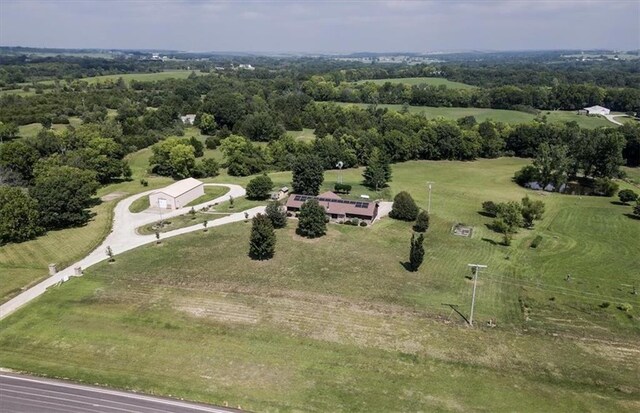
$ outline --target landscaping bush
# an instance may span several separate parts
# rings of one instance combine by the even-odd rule
[[[338,193],[349,194],[352,188],[352,186],[347,184],[337,183],[334,186],[334,192]]]
[[[395,219],[407,221],[415,221],[418,215],[419,210],[415,202],[409,193],[405,191],[402,191],[395,196],[391,211],[389,214],[390,217]]]
[[[430,219],[429,215],[426,211],[422,210],[418,215],[414,227],[413,227],[416,232],[420,232],[421,233],[426,232],[429,227],[429,223]]]
[[[272,180],[266,174],[257,177],[253,179],[248,183],[246,191],[247,198],[251,200],[264,200],[269,198],[271,190],[274,186]]]
[[[367,225],[368,225],[366,221],[361,221],[359,225],[361,227],[367,227]]]
[[[638,194],[633,191],[633,190],[628,189],[624,189],[620,191],[619,190],[618,196],[621,203],[627,204],[634,201],[638,200]]]

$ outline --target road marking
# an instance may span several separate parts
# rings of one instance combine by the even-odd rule
[[[218,413],[227,413],[230,411],[217,408],[198,405],[185,402],[177,401],[130,393],[119,391],[105,389],[98,387],[84,386],[61,382],[34,379],[10,375],[0,374],[0,378],[15,380],[48,385],[65,388],[88,391],[104,394],[151,402],[156,402],[160,404],[164,404],[170,406],[188,408],[205,412]]]

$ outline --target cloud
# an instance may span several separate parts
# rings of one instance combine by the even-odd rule
[[[345,52],[358,51],[415,51],[475,49],[507,50],[526,49],[599,48],[640,49],[640,1],[509,0],[394,1],[332,0],[303,1],[283,0],[276,1],[140,0],[0,0],[0,44],[55,47],[150,48],[194,50]]]

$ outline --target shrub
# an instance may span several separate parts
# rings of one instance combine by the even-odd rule
[[[147,187],[148,185],[148,181],[145,179],[140,179],[140,183],[142,186]]]
[[[607,178],[597,178],[594,182],[594,194],[607,197],[612,197],[617,191],[619,187],[618,184]]]
[[[361,226],[359,227],[367,227],[367,225],[368,225],[366,221],[361,221],[359,225]]]
[[[429,227],[430,218],[428,213],[426,211],[422,210],[418,215],[414,227],[413,227],[416,232],[420,232],[421,233],[426,232]]]
[[[389,214],[390,217],[395,219],[407,221],[413,221],[418,217],[419,210],[413,199],[410,194],[405,191],[402,191],[395,196],[391,211]]]
[[[339,193],[349,194],[352,188],[352,186],[347,184],[337,183],[334,186],[334,192]]]
[[[630,312],[633,308],[631,304],[627,303],[622,303],[617,306],[617,308],[620,310],[626,312]]]
[[[269,198],[271,190],[273,187],[273,183],[271,179],[266,174],[257,177],[253,179],[248,183],[247,188],[247,198],[251,200],[264,200]]]
[[[605,301],[605,302],[602,303],[598,306],[601,308],[608,308],[610,306],[610,302]]]
[[[220,138],[216,136],[208,136],[205,140],[205,145],[207,149],[213,150],[217,148],[220,143]]]
[[[492,201],[486,201],[482,203],[482,210],[487,214],[493,217],[496,217],[498,212],[498,206]]]
[[[624,189],[618,192],[619,201],[625,204],[638,200],[638,194],[633,191],[629,189]]]
[[[530,247],[533,248],[537,248],[542,240],[542,236],[539,235],[534,238],[535,239],[531,242]]]

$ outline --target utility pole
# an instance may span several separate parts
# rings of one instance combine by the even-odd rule
[[[475,302],[476,288],[479,269],[480,268],[485,269],[483,268],[487,268],[487,265],[475,264],[468,264],[469,267],[471,267],[474,275],[473,277],[474,281],[473,286],[472,300],[469,321],[469,325],[473,326],[473,317]]]
[[[431,200],[432,184],[436,183],[432,181],[427,181],[428,187],[428,211],[427,209],[428,214],[430,214]]]

